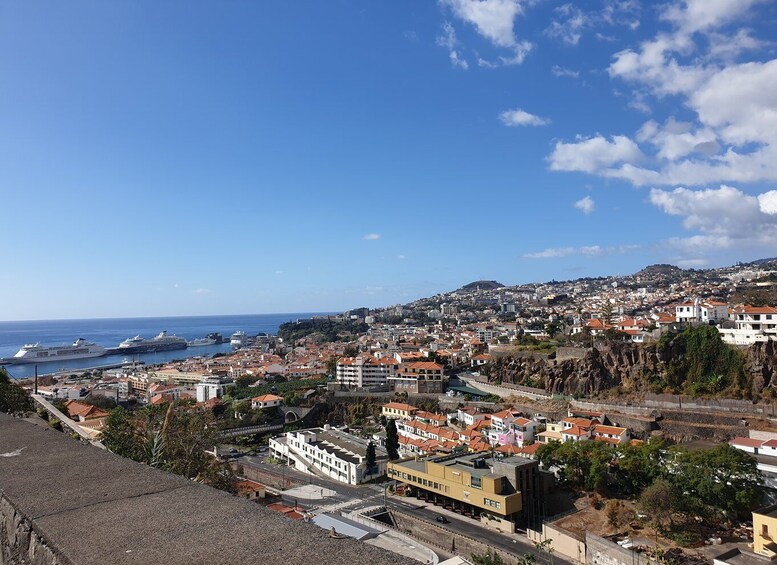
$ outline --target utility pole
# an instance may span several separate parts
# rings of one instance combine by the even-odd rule
[[[36,395],[38,394],[38,365],[36,364],[34,368],[35,370],[34,390]]]

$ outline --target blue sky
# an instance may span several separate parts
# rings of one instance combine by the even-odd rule
[[[323,311],[406,302],[486,277],[506,284],[633,272],[650,263],[668,262],[687,267],[718,266],[777,254],[777,43],[777,5],[767,0],[671,0],[661,3],[633,0],[464,0],[367,2],[133,1],[55,3],[25,0],[0,5],[0,190],[3,197],[0,227],[0,319],[10,319]]]

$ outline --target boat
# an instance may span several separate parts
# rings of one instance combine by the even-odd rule
[[[38,343],[30,344],[26,344],[12,357],[3,359],[3,363],[15,364],[54,362],[77,359],[100,357],[106,354],[107,350],[103,347],[92,342],[89,342],[82,338],[78,338],[72,345],[52,346],[45,346]]]
[[[224,341],[223,336],[218,332],[211,332],[213,333],[209,333],[206,337],[214,340],[216,344],[222,344]]]
[[[200,338],[187,342],[188,347],[196,347],[214,345],[218,343],[215,339],[208,337],[203,337],[205,338]]]
[[[233,333],[230,339],[230,343],[233,348],[237,349],[243,347],[247,344],[248,338],[244,331],[238,331]]]
[[[167,331],[162,331],[155,338],[147,339],[137,336],[122,341],[116,349],[116,352],[121,354],[130,353],[139,353],[163,351],[186,349],[188,344],[185,339],[174,335],[167,335]]]

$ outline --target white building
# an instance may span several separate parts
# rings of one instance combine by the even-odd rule
[[[221,398],[223,395],[223,386],[220,382],[216,381],[214,382],[204,382],[196,385],[196,399],[198,403],[205,402],[213,398]]]
[[[728,304],[712,301],[702,301],[698,298],[691,302],[686,302],[675,306],[675,318],[677,322],[698,322],[705,323],[711,321],[720,321],[728,319]]]
[[[746,305],[732,309],[731,318],[735,324],[735,329],[727,329],[719,328],[723,340],[729,344],[738,345],[750,345],[759,341],[777,340],[777,308],[768,306],[756,307]]]
[[[385,475],[388,461],[388,455],[385,449],[375,444],[376,458],[375,468],[367,469],[367,455],[368,441],[346,433],[326,427],[289,432],[284,436],[270,439],[270,452],[272,456],[293,466],[298,470],[311,474],[319,474],[346,483],[356,485]]]
[[[386,385],[389,377],[395,376],[399,368],[399,362],[393,358],[387,357],[378,359],[367,356],[360,356],[351,358],[344,358],[337,362],[336,379],[338,383],[351,388],[361,388]]]
[[[252,409],[262,409],[276,407],[280,406],[284,398],[271,394],[265,394],[251,399],[251,405]]]

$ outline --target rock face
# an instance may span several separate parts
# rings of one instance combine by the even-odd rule
[[[772,391],[777,392],[777,383],[775,377],[777,374],[777,341],[770,341],[755,344],[749,347],[746,355],[748,372],[752,380],[753,386],[753,390],[760,393],[765,390],[771,389]]]
[[[542,387],[549,393],[579,396],[595,396],[614,387],[621,387],[626,390],[637,391],[646,389],[646,375],[662,375],[666,366],[675,354],[670,346],[659,353],[655,345],[644,346],[628,343],[612,343],[595,349],[590,349],[579,358],[551,359],[541,359],[517,355],[496,358],[490,369],[490,381]],[[752,381],[752,393],[760,397],[764,390],[777,387],[777,342],[771,341],[754,345],[744,351],[746,372]]]

